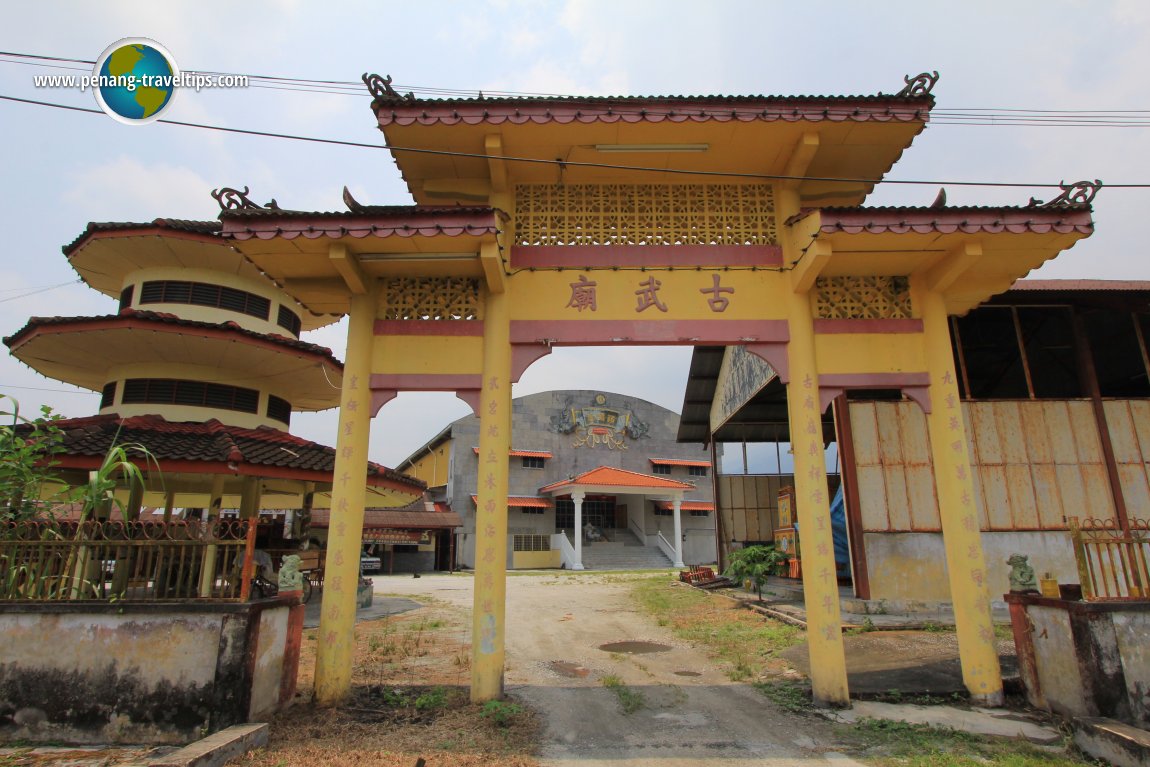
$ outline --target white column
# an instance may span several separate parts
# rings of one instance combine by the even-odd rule
[[[675,495],[673,500],[674,538],[675,560],[673,566],[676,568],[684,568],[682,552],[682,538],[681,509],[682,495]]]
[[[573,491],[572,496],[574,507],[574,543],[575,561],[572,568],[574,570],[583,570],[584,568],[582,561],[582,537],[583,533],[582,514],[582,506],[585,495],[584,491]]]

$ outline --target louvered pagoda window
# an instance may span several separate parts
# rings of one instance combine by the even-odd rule
[[[213,307],[244,314],[265,320],[269,318],[271,301],[267,298],[233,288],[205,283],[164,280],[144,282],[141,287],[140,304],[165,303],[174,303]]]
[[[259,391],[250,389],[221,384],[171,379],[128,379],[125,384],[122,400],[123,404],[169,404],[220,409],[251,413],[258,413]]]
[[[277,325],[289,331],[294,336],[298,338],[301,331],[301,320],[299,315],[286,307],[281,305],[278,309]]]

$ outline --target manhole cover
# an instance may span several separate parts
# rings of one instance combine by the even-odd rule
[[[589,675],[590,670],[582,666],[570,662],[562,661],[551,661],[548,665],[551,670],[562,676],[570,678],[584,678]]]
[[[600,645],[598,649],[608,652],[626,654],[643,654],[663,652],[669,651],[672,647],[654,642],[640,641],[622,641]]]
[[[685,677],[697,677],[701,676],[701,672],[691,671],[682,670],[673,672],[675,675]]]

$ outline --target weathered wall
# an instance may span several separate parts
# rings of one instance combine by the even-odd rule
[[[1114,519],[1115,513],[1104,464],[1099,434],[1090,402],[1082,399],[962,402],[974,472],[975,500],[982,530],[1066,530],[1068,516]],[[914,402],[851,402],[850,409],[863,527],[868,532],[899,531],[938,531],[940,524],[925,415]],[[1146,487],[1146,473],[1133,436],[1137,422],[1118,418],[1130,412],[1123,403],[1108,403],[1107,414],[1120,435],[1128,435],[1120,455],[1141,471],[1141,479],[1132,467],[1124,476],[1131,487]]]
[[[1145,727],[1150,723],[1150,647],[1145,638],[1150,630],[1150,601],[1108,602],[1083,602],[1013,594],[1007,596],[1018,650],[1020,671],[1030,704],[1067,716],[1106,717]]]
[[[174,604],[3,603],[0,609],[0,736],[12,739],[82,743],[186,743],[210,731],[265,716],[277,709],[282,684],[294,683],[295,663],[284,665],[289,604],[285,599],[254,603]]]
[[[879,533],[867,532],[864,536],[872,600],[950,602],[950,597],[942,533]],[[1073,553],[1067,533],[1062,531],[1032,532],[983,532],[981,538],[988,566],[986,575],[991,595],[1000,595],[1009,591],[1009,567],[1005,561],[1014,553],[1028,554],[1030,563],[1039,578],[1049,571],[1061,583],[1077,583],[1079,579]],[[997,597],[993,603],[1001,605]]]

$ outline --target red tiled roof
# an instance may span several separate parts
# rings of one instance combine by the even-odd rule
[[[662,458],[649,458],[650,464],[657,465],[682,466],[697,467],[704,467],[709,468],[711,465],[710,461],[700,460],[672,459]]]
[[[714,511],[714,503],[703,501],[682,501],[680,505],[681,511]],[[655,507],[659,509],[673,509],[673,503],[668,501],[655,501]]]
[[[64,432],[64,453],[58,457],[58,465],[64,468],[97,468],[111,445],[133,443],[144,445],[155,458],[163,472],[176,463],[181,471],[222,472],[260,475],[271,470],[276,476],[330,482],[335,460],[335,449],[268,427],[251,429],[225,425],[214,419],[203,422],[171,422],[156,414],[123,418],[114,413],[89,417],[59,420],[54,423]],[[388,485],[405,492],[420,493],[426,488],[426,483],[370,461],[368,467],[368,485]]]
[[[539,497],[527,496],[508,496],[507,503],[509,507],[532,508],[552,508],[552,504],[548,499]],[[477,495],[472,494],[471,498],[473,502],[478,503]]]
[[[657,490],[688,490],[695,489],[694,485],[683,482],[612,467],[601,466],[578,475],[573,478],[554,483],[540,488],[540,492],[552,492],[558,489],[574,487],[579,485],[594,486],[627,487]]]
[[[508,454],[512,457],[537,457],[549,459],[553,457],[553,453],[549,451],[533,450],[519,449],[511,448]],[[473,447],[473,451],[477,456],[479,452],[479,447]]]
[[[222,211],[223,237],[238,240],[260,239],[265,240],[276,238],[290,240],[302,236],[306,239],[352,237],[359,239],[369,236],[384,238],[389,237],[484,235],[497,233],[501,212],[491,207],[413,206],[363,206],[354,212],[316,212],[267,209]]]
[[[212,236],[218,236],[222,227],[218,221],[198,221],[158,218],[150,222],[90,222],[83,233],[70,243],[62,247],[63,254],[69,255],[83,245],[91,236],[104,232],[122,232],[126,234],[135,230],[140,234],[159,234],[159,230],[165,230]]]
[[[1043,234],[1053,231],[1060,233],[1076,232],[1087,235],[1093,232],[1090,204],[1049,207],[1010,206],[992,207],[830,207],[806,210],[790,218],[787,223],[797,221],[815,212],[821,215],[821,232],[829,234],[837,232],[877,234],[889,232],[900,234],[911,233],[952,233],[958,231],[969,234],[1002,232]]]
[[[1028,291],[1150,291],[1150,281],[1140,280],[1062,279],[1031,279],[1029,280],[1020,280],[1014,283],[1010,291]]]
[[[660,96],[562,97],[558,96],[433,99],[375,98],[372,108],[380,125],[480,124],[568,123],[715,122],[786,121],[925,122],[935,99],[930,95],[911,96],[879,94],[867,96],[753,96]]]
[[[401,509],[383,509],[369,508],[365,510],[363,529],[448,529],[462,526],[463,522],[457,513],[449,512]],[[328,527],[330,523],[330,509],[317,509],[312,511],[311,524],[317,527]]]
[[[118,314],[87,317],[31,317],[25,326],[12,335],[3,338],[3,343],[11,348],[20,344],[41,329],[49,329],[44,332],[70,332],[80,329],[114,330],[124,328],[172,326],[176,328],[234,335],[322,357],[334,366],[342,368],[344,364],[333,356],[332,351],[325,347],[276,334],[266,334],[246,329],[233,322],[216,323],[184,319],[169,313],[126,309]]]

